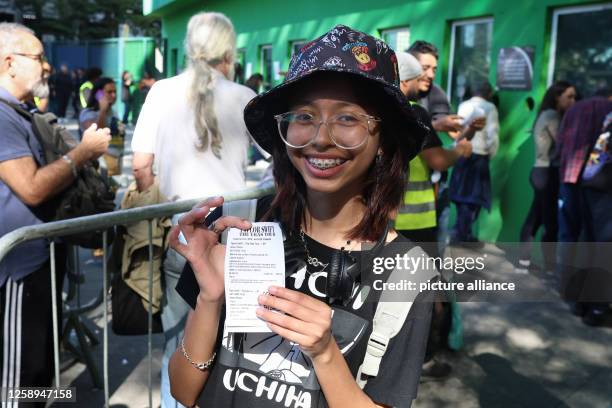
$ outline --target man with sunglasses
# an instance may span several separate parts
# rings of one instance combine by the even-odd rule
[[[17,105],[25,109],[43,80],[43,45],[27,27],[12,23],[0,23],[0,180],[0,237],[22,226],[38,225],[44,222],[37,216],[37,208],[64,189],[73,181],[78,169],[87,161],[96,159],[107,150],[110,138],[109,129],[97,129],[94,125],[86,131],[80,144],[60,159],[49,164],[45,160],[43,150],[33,132],[31,123],[12,107]],[[0,358],[2,374],[2,386],[10,388],[37,387],[51,386],[53,366],[51,289],[48,242],[42,239],[27,242],[15,248],[0,263]],[[58,253],[58,287],[61,288],[62,258]]]

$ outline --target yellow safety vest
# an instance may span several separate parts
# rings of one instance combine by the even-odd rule
[[[80,86],[79,90],[79,94],[81,106],[82,108],[86,108],[87,106],[87,100],[89,95],[85,95],[85,91],[91,91],[93,88],[93,83],[90,81],[86,81]]]
[[[422,157],[418,154],[409,164],[408,178],[404,195],[403,205],[400,208],[395,223],[395,230],[413,230],[436,227],[437,226],[434,189],[430,179],[430,171]]]

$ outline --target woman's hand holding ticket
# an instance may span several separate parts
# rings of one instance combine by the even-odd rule
[[[216,197],[205,200],[180,218],[177,226],[173,227],[169,235],[170,246],[186,258],[191,265],[200,289],[199,299],[210,302],[218,302],[223,300],[224,292],[224,263],[226,247],[219,242],[220,235],[225,229],[233,227],[246,230],[252,227],[250,222],[237,217],[228,216],[219,218],[208,228],[203,221],[210,212],[211,208],[220,207],[223,203],[223,197]],[[179,242],[179,235],[181,231],[187,243]]]

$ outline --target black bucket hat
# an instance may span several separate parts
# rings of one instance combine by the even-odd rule
[[[419,151],[425,136],[430,130],[428,126],[420,121],[399,87],[399,74],[396,54],[386,43],[367,34],[343,25],[337,25],[333,29],[302,47],[292,58],[285,81],[272,89],[253,98],[246,106],[244,112],[245,123],[255,142],[264,150],[271,153],[275,143],[281,143],[274,115],[288,111],[288,96],[298,83],[309,77],[323,73],[331,73],[347,75],[357,80],[367,82],[370,89],[378,93],[377,97],[385,104],[381,114],[384,127],[398,133],[398,137],[405,138],[400,144],[410,158],[414,157]]]

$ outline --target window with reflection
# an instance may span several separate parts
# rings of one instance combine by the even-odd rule
[[[273,70],[272,51],[272,45],[265,45],[261,47],[260,54],[260,61],[261,73],[264,78],[264,82],[263,86],[264,90],[268,90],[272,88],[274,80]]]
[[[456,108],[465,99],[471,96],[469,85],[481,78],[488,78],[490,69],[493,27],[493,19],[480,19],[469,21],[454,22],[452,26],[451,41],[451,51],[449,77],[447,92],[452,105]]]
[[[598,89],[612,84],[612,4],[598,6],[557,10],[554,14],[553,19],[552,41],[554,58],[551,64],[553,75],[548,79],[551,83],[557,80],[565,80],[574,84],[581,95],[591,97]]]
[[[387,29],[381,31],[381,36],[384,42],[385,42],[395,51],[405,51],[410,45],[410,31],[408,27],[402,27],[404,28]]]

